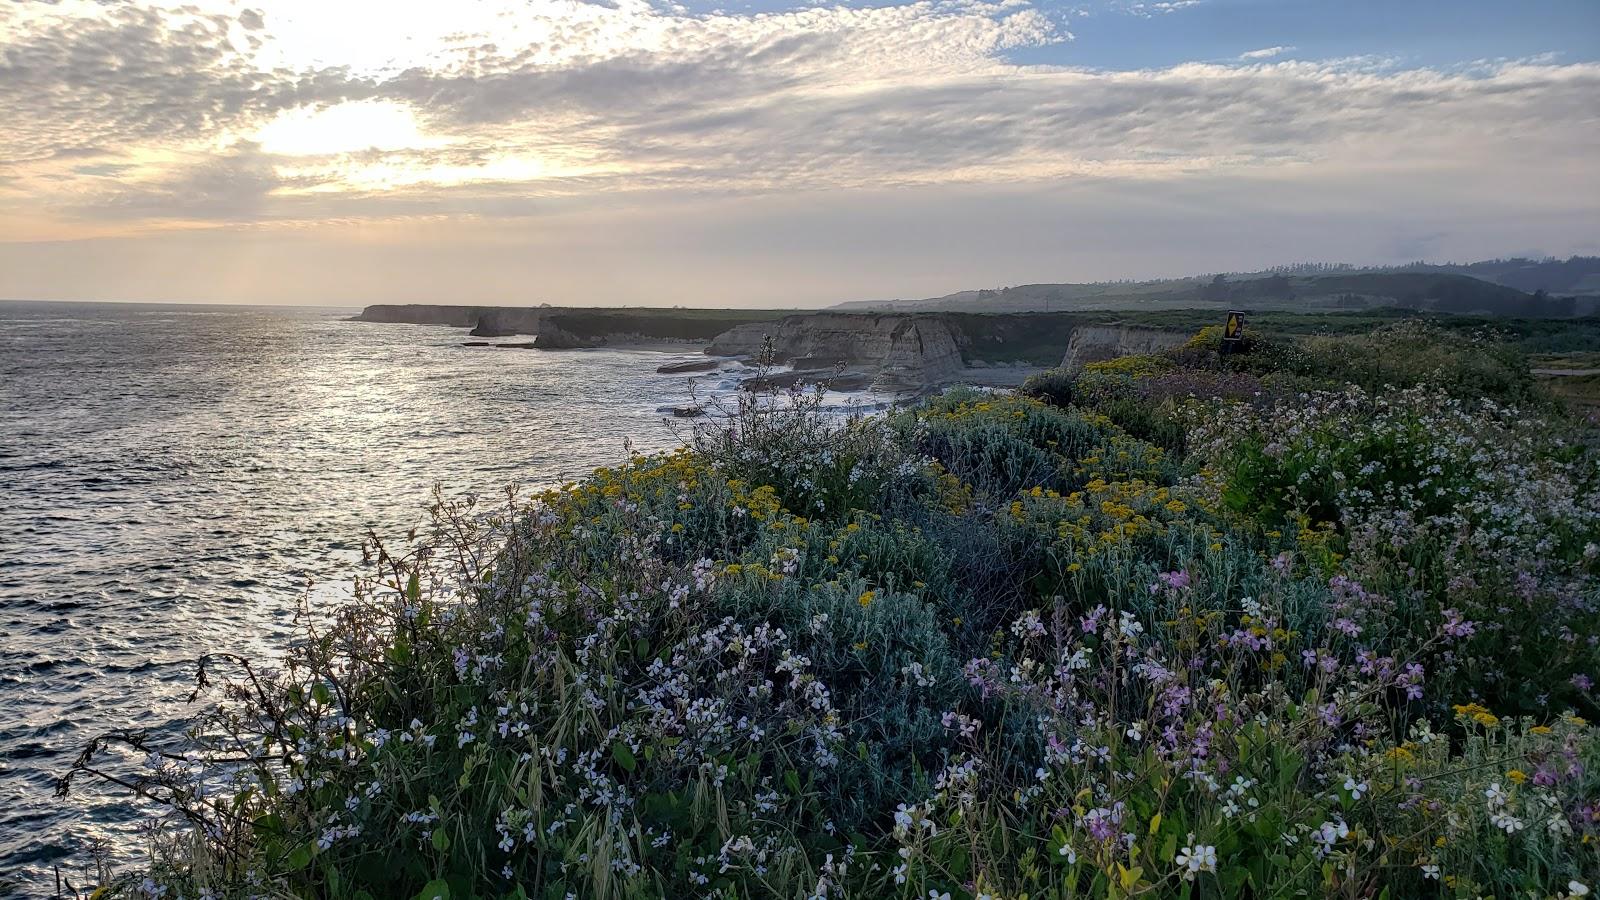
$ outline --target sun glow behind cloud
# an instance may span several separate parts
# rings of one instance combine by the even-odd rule
[[[450,142],[445,138],[425,136],[419,129],[414,112],[405,104],[392,101],[375,100],[345,103],[323,108],[298,108],[284,111],[256,132],[254,139],[266,153],[290,156],[319,156],[374,150],[424,149],[445,146]]]

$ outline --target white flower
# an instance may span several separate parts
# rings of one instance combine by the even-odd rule
[[[951,900],[951,894],[948,892],[940,892],[936,890],[929,890],[929,900]]]
[[[1426,864],[1421,867],[1422,875],[1427,879],[1438,880],[1440,877],[1440,867],[1435,864]]]
[[[1067,865],[1074,865],[1077,861],[1077,857],[1074,849],[1068,844],[1063,843],[1058,851],[1059,855],[1065,857]]]
[[[1353,800],[1359,800],[1364,793],[1368,790],[1368,784],[1365,782],[1358,782],[1352,777],[1348,777],[1344,783],[1344,789],[1351,794]]]
[[[1215,847],[1210,845],[1184,846],[1181,852],[1176,856],[1175,861],[1179,866],[1185,869],[1183,875],[1186,880],[1192,879],[1201,872],[1212,872],[1216,870],[1217,857]]]
[[[1505,812],[1496,812],[1491,817],[1492,824],[1503,830],[1509,835],[1521,830],[1525,827],[1525,823],[1517,817]]]
[[[1575,880],[1570,880],[1568,886],[1568,898],[1579,898],[1589,896],[1590,890],[1588,886]]]
[[[894,815],[895,823],[895,828],[897,832],[903,832],[909,829],[912,825],[914,820],[910,810],[904,804],[900,804]]]
[[[1501,788],[1499,782],[1494,782],[1484,791],[1484,795],[1490,808],[1493,809],[1504,805],[1507,799],[1507,795]]]

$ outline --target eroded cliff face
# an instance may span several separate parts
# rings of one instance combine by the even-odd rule
[[[1073,330],[1061,366],[1069,370],[1078,370],[1089,363],[1104,361],[1124,356],[1150,354],[1183,344],[1189,337],[1189,333],[1130,326],[1082,326]]]
[[[790,316],[774,321],[738,326],[718,336],[707,349],[708,354],[760,358],[769,335],[772,341],[773,363],[791,364],[797,369],[823,371],[842,366],[848,371],[869,375],[873,388],[888,391],[921,391],[957,380],[964,366],[956,336],[947,323],[932,317],[822,313]]]

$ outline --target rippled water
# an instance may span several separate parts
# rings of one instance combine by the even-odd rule
[[[396,536],[419,520],[436,481],[451,493],[496,491],[510,481],[543,485],[622,458],[625,438],[644,451],[676,443],[659,410],[688,398],[688,378],[655,374],[662,353],[615,350],[552,352],[464,348],[464,332],[443,328],[346,322],[351,310],[83,304],[0,303],[0,873],[21,879],[8,889],[34,895],[54,889],[48,873],[93,836],[136,848],[138,814],[109,800],[57,802],[50,783],[88,736],[115,727],[180,728],[194,659],[206,651],[266,652],[283,644],[296,600],[312,582],[316,599],[336,603],[356,563],[366,527]]]

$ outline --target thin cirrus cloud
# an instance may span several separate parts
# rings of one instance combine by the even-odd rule
[[[412,14],[383,5],[286,1],[267,7],[114,5],[69,1],[0,6],[0,240],[75,239],[214,227],[301,228],[418,217],[507,218],[705,197],[788,197],[821,192],[1027,185],[1084,179],[1178,184],[1247,176],[1378,184],[1416,172],[1456,174],[1476,191],[1517,190],[1527,212],[1592,213],[1572,189],[1596,182],[1587,151],[1597,134],[1600,65],[1499,59],[1444,69],[1409,67],[1386,59],[1289,60],[1290,45],[1246,51],[1236,60],[1121,71],[1016,62],[1020,54],[1073,41],[1067,19],[1022,0],[932,0],[875,8],[820,7],[754,14],[696,14],[635,0],[603,4],[550,0],[534,5],[482,2]],[[1141,15],[1183,12],[1181,3],[1124,3],[1120,11]],[[336,38],[365,21],[362,40]]]
[[[1271,59],[1297,49],[1291,46],[1273,46],[1247,51],[1240,54],[1238,58],[1247,61]]]

